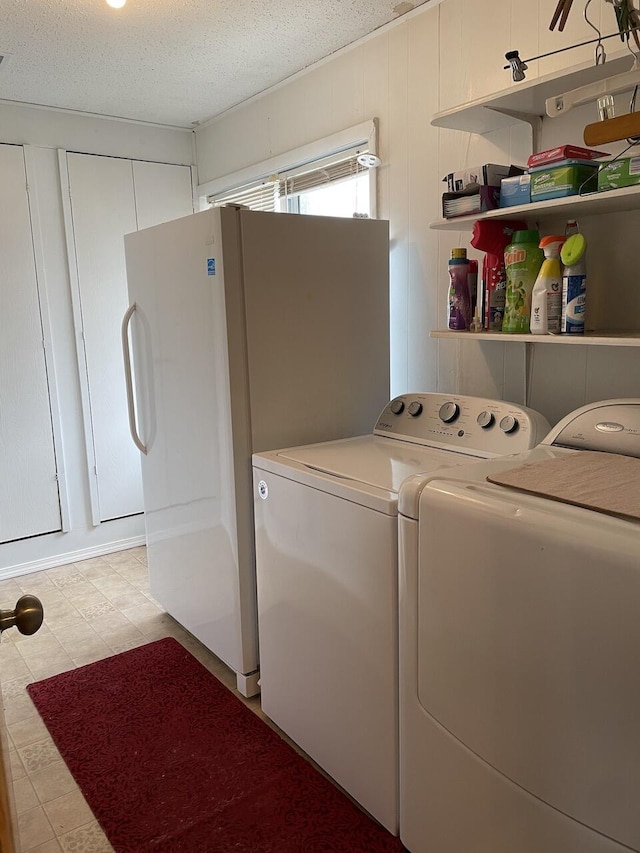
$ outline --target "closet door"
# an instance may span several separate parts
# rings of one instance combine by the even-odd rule
[[[0,207],[0,543],[61,530],[61,518],[42,324],[36,273],[23,148],[4,144],[0,146],[0,185],[2,189],[2,203]]]
[[[89,473],[93,488],[94,522],[140,513],[143,509],[139,454],[129,436],[123,361],[120,343],[120,324],[128,301],[123,242],[124,234],[137,230],[131,161],[122,159],[69,153],[67,157],[78,293],[76,321],[80,320],[80,339],[83,347],[87,387],[85,391],[85,431],[88,447]]]
[[[193,201],[191,171],[190,167],[140,161],[132,161],[138,230],[150,227],[185,216],[193,213]]]
[[[83,355],[81,359],[85,426],[94,523],[140,513],[143,507],[139,452],[130,439],[120,333],[122,318],[129,304],[124,255],[123,235],[193,212],[190,167],[143,162],[100,156],[68,153],[66,157],[73,238],[71,255],[75,255],[76,323],[79,342]]]

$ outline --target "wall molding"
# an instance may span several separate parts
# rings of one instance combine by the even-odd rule
[[[146,537],[142,535],[106,543],[102,545],[79,549],[75,551],[55,555],[11,566],[0,568],[0,580],[22,576],[67,564],[81,561],[123,550],[146,545]]]

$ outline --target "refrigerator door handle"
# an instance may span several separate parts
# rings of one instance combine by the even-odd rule
[[[146,455],[148,451],[147,447],[141,440],[138,434],[135,413],[132,373],[129,342],[128,331],[129,324],[132,317],[137,308],[137,304],[134,302],[128,308],[123,318],[121,330],[122,338],[122,346],[124,361],[125,376],[129,422],[130,432],[134,443],[141,452]]]

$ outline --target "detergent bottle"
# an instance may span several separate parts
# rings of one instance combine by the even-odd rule
[[[472,309],[468,278],[470,267],[465,248],[453,248],[448,266],[449,276],[448,313],[448,325],[449,329],[460,331],[469,330],[472,318]]]
[[[528,333],[531,308],[531,293],[544,259],[544,254],[539,247],[540,237],[538,230],[523,230],[514,233],[511,244],[505,248],[506,296],[505,310],[501,332],[512,333]]]
[[[535,282],[532,293],[530,324],[530,333],[535,334],[559,334],[561,327],[562,301],[562,274],[560,262],[560,250],[566,239],[565,236],[554,235],[545,237],[540,240],[539,247],[543,250],[545,258]]]
[[[527,229],[526,221],[517,220],[487,220],[489,221],[475,221],[471,243],[473,247],[486,253],[483,260],[481,286],[478,291],[481,297],[478,310],[480,326],[492,331],[501,331],[504,314],[506,289],[506,275],[504,259],[504,252],[516,231]]]

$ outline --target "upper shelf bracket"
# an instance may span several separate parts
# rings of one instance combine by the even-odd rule
[[[527,124],[531,127],[532,143],[532,153],[539,151],[541,146],[542,122],[542,117],[536,114],[523,112],[509,109],[491,106],[487,108],[520,121]]]

